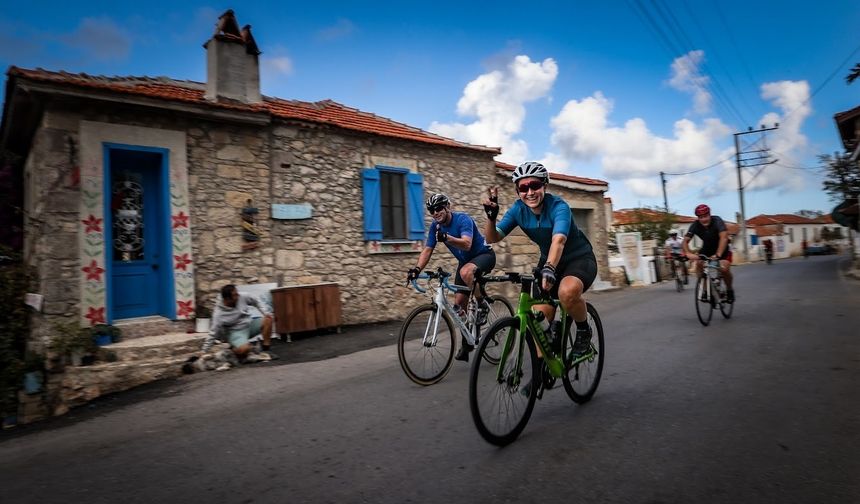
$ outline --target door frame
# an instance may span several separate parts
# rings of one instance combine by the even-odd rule
[[[172,320],[176,318],[176,310],[173,263],[172,227],[171,226],[169,150],[164,148],[106,142],[102,142],[103,158],[103,194],[105,250],[105,258],[104,263],[106,286],[105,319],[109,325],[114,321],[112,310],[113,289],[112,244],[111,180],[110,151],[115,150],[142,151],[161,154],[161,164],[159,168],[158,192],[159,200],[156,223],[159,245],[157,249],[159,256],[158,280],[159,286],[157,308],[156,314]]]

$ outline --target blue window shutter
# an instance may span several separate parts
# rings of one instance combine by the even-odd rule
[[[374,169],[362,169],[363,194],[364,216],[364,236],[365,240],[382,240],[383,236],[382,228],[381,207],[381,196],[380,175],[378,170]]]
[[[423,180],[423,175],[411,172],[407,174],[407,184],[408,188],[407,193],[409,240],[424,240],[424,223]]]

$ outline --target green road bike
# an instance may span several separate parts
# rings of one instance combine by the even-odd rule
[[[483,329],[492,325],[495,321],[513,315],[513,308],[508,300],[501,296],[486,294],[485,283],[507,281],[506,277],[485,276],[478,272],[473,285],[481,291],[481,296],[486,302],[482,310],[469,287],[449,284],[450,273],[440,268],[435,272],[429,271],[419,275],[417,280],[437,281],[434,289],[423,289],[415,280],[411,281],[413,288],[420,293],[426,293],[432,296],[431,302],[417,307],[405,319],[398,336],[398,357],[402,368],[407,377],[415,383],[424,386],[435,384],[445,377],[453,365],[458,331],[473,347],[478,344]],[[469,293],[465,318],[461,318],[453,309],[448,294],[457,291]],[[498,362],[498,345],[488,347],[483,357],[491,362]]]
[[[498,363],[494,364],[483,358],[475,358],[470,371],[469,396],[471,414],[478,431],[486,441],[499,446],[504,446],[514,441],[524,429],[531,415],[536,400],[542,397],[544,391],[553,387],[560,377],[569,397],[575,402],[581,404],[591,400],[599,384],[604,362],[604,333],[600,318],[594,306],[587,302],[587,318],[592,334],[590,346],[584,354],[574,354],[573,349],[575,331],[571,330],[572,321],[557,300],[542,299],[531,294],[539,280],[533,275],[506,273],[509,282],[522,284],[516,315],[496,321],[485,333],[477,349],[477,356],[481,357],[489,351],[498,355]],[[532,306],[550,304],[557,307],[559,321],[552,324],[557,328],[554,339],[541,328],[543,314],[532,312]],[[495,345],[501,345],[501,353],[494,349]],[[539,349],[543,358],[538,358]]]

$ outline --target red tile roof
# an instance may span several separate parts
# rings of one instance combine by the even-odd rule
[[[762,214],[746,220],[748,225],[788,224],[813,224],[817,221],[802,216],[791,214]]]
[[[638,209],[621,209],[613,212],[613,219],[612,224],[617,226],[635,224],[643,221],[648,222],[660,222],[667,216],[664,212],[646,208]],[[671,223],[691,223],[697,220],[693,217],[689,217],[670,213]]]
[[[117,77],[93,76],[83,73],[54,72],[42,69],[25,69],[12,66],[7,73],[9,77],[17,77],[40,82],[147,97],[158,99],[254,113],[269,114],[279,119],[300,120],[331,125],[350,130],[445,146],[470,149],[497,154],[501,152],[500,148],[472,145],[444,137],[401,123],[328,100],[309,102],[268,97],[263,97],[263,103],[247,104],[235,101],[224,101],[214,102],[204,98],[205,84],[199,82],[176,80],[164,77]]]
[[[589,185],[595,185],[608,186],[608,182],[602,180],[568,175],[554,172],[550,172],[551,179],[561,180]],[[508,171],[513,171],[516,167],[510,164],[498,161],[496,161],[495,164],[497,168],[504,169]]]

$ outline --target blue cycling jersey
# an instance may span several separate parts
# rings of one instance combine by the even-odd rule
[[[536,214],[520,200],[516,201],[497,224],[496,229],[504,238],[518,225],[530,239],[538,245],[543,258],[548,257],[553,235],[560,233],[568,237],[562,252],[560,263],[566,263],[571,260],[593,253],[592,247],[587,237],[575,224],[569,205],[560,197],[547,193],[544,198],[540,214]]]
[[[484,238],[480,233],[475,222],[471,217],[464,213],[456,212],[452,212],[452,217],[449,225],[440,225],[435,219],[431,224],[428,237],[426,243],[427,247],[433,248],[437,245],[436,232],[438,227],[450,236],[457,238],[463,238],[467,236],[472,238],[471,248],[467,251],[454,247],[446,242],[445,244],[453,255],[455,256],[460,264],[464,264],[480,254],[485,253],[491,250]]]

